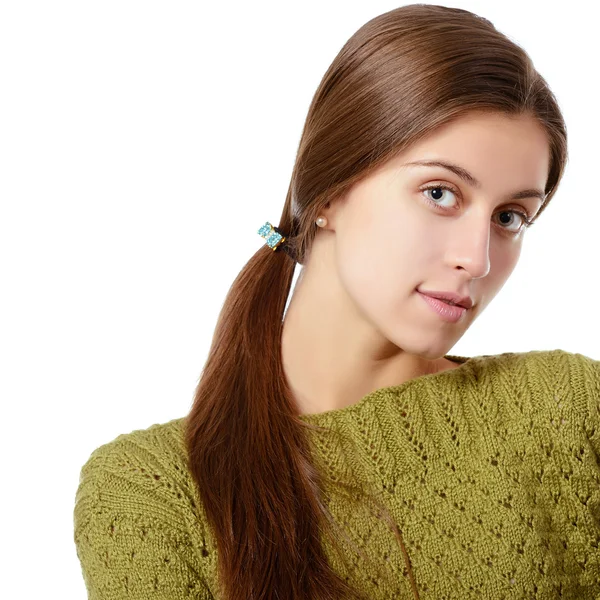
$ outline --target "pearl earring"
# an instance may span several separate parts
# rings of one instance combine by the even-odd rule
[[[316,223],[319,227],[323,227],[327,224],[327,220],[325,217],[321,216],[316,219]]]

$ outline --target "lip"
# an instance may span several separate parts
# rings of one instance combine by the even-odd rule
[[[454,323],[458,322],[468,310],[467,308],[460,306],[453,306],[448,304],[442,300],[420,292],[417,290],[419,294],[434,312],[438,314],[440,317],[446,321]]]
[[[466,309],[469,309],[473,307],[473,302],[470,296],[461,296],[458,294],[453,292],[437,291],[433,291],[417,289],[418,292],[429,297],[447,301],[452,301],[453,303],[463,307]]]

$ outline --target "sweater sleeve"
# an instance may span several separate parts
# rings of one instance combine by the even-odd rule
[[[589,469],[590,476],[588,485],[581,489],[582,497],[586,497],[585,503],[589,511],[590,519],[596,526],[597,536],[588,540],[584,546],[587,550],[585,558],[585,566],[581,574],[582,580],[596,591],[594,596],[595,600],[600,600],[600,594],[597,590],[600,579],[600,550],[597,543],[600,538],[600,527],[598,517],[600,513],[600,361],[579,353],[575,353],[576,362],[573,368],[572,374],[576,373],[572,380],[572,384],[574,388],[574,399],[578,403],[583,414],[583,432],[592,452],[591,460],[587,462]],[[585,455],[584,449],[580,446],[578,458],[582,460]]]
[[[82,469],[74,509],[74,540],[89,600],[145,600],[152,598],[159,600],[214,600],[200,574],[200,568],[187,532],[179,523],[180,519],[166,503],[161,504],[149,490],[125,475],[103,470],[104,462],[99,454],[94,454]]]
[[[600,360],[596,360],[581,354],[576,354],[579,359],[583,375],[582,383],[583,391],[583,396],[585,400],[585,417],[584,422],[585,432],[590,444],[594,451],[600,465]]]

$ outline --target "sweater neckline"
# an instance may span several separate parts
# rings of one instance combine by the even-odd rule
[[[424,374],[410,379],[400,384],[379,388],[368,393],[357,402],[348,406],[337,409],[333,409],[316,413],[309,413],[298,415],[299,419],[308,423],[319,425],[323,422],[333,420],[341,419],[350,414],[360,410],[367,405],[373,402],[384,394],[391,392],[395,394],[400,394],[410,387],[421,383],[426,380],[438,379],[443,380],[449,377],[454,377],[457,371],[463,372],[465,366],[475,360],[478,357],[468,357],[464,356],[447,354],[444,358],[461,364],[457,367],[433,373]]]

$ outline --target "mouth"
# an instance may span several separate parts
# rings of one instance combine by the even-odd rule
[[[445,300],[436,298],[432,296],[423,293],[417,290],[420,296],[434,313],[445,321],[452,323],[457,323],[468,312],[467,308]]]
[[[455,292],[421,290],[417,288],[418,292],[424,295],[441,301],[450,306],[454,306],[461,307],[468,310],[473,307],[474,303],[470,296],[466,295],[463,296]]]

